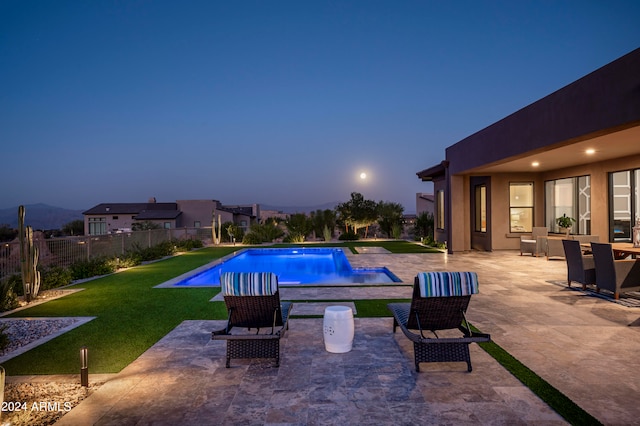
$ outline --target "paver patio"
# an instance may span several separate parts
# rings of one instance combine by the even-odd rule
[[[465,363],[422,364],[420,374],[413,371],[413,345],[400,333],[392,334],[391,318],[356,318],[356,333],[353,350],[343,355],[325,352],[322,340],[322,318],[292,318],[287,336],[282,342],[280,368],[272,368],[270,361],[233,360],[231,369],[224,368],[224,342],[210,341],[210,331],[224,324],[220,321],[186,321],[62,418],[58,425],[115,424],[314,424],[565,424],[558,415],[476,345],[471,345],[473,372],[467,373]],[[450,255],[414,254],[364,254],[350,256],[353,267],[387,266],[406,283],[410,283],[417,272],[425,270],[478,271],[481,291],[471,299],[468,319],[482,331],[491,333],[493,340],[604,424],[635,424],[640,417],[638,400],[640,383],[640,308],[630,308],[557,285],[566,279],[566,263],[519,255],[514,250]],[[282,299],[352,299],[410,297],[410,286],[361,288],[282,288]]]

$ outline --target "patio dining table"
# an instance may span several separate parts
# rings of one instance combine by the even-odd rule
[[[620,243],[611,243],[612,250],[614,255],[614,258],[618,260],[620,259],[624,259],[630,256],[634,258],[640,255],[640,247],[634,247],[632,243]],[[590,243],[584,243],[580,246],[586,251],[590,251],[591,249]]]

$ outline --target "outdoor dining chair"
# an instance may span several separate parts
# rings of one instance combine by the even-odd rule
[[[226,367],[229,368],[231,359],[256,358],[275,358],[275,367],[279,366],[280,339],[284,336],[288,327],[288,318],[293,303],[280,301],[277,276],[273,273],[265,272],[239,273],[222,273],[220,280],[221,288],[228,313],[226,328],[212,332],[212,340],[227,340]]]
[[[419,372],[419,363],[424,362],[466,362],[468,371],[472,371],[469,349],[471,343],[490,341],[490,335],[472,331],[465,315],[471,296],[478,292],[478,281],[476,272],[426,272],[415,276],[412,303],[391,303],[387,306],[394,316],[393,330],[395,334],[398,325],[406,336],[414,343],[414,354],[415,370]],[[438,337],[437,331],[456,329],[463,333],[461,337]],[[427,333],[433,333],[432,337]]]
[[[571,287],[571,283],[574,281],[582,284],[582,289],[585,290],[587,285],[596,283],[596,274],[593,255],[583,255],[580,241],[563,239],[562,241],[567,265],[567,275],[568,287]]]
[[[614,294],[614,299],[618,300],[621,293],[640,290],[640,259],[615,260],[611,244],[605,243],[598,243],[592,242],[591,244],[595,265],[596,289],[598,292],[602,289],[610,291]]]

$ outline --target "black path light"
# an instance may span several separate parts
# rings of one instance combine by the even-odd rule
[[[80,372],[81,386],[86,387],[89,385],[88,380],[88,348],[84,345],[80,350],[81,368]]]

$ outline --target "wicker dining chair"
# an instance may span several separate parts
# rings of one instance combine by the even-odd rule
[[[638,291],[640,290],[640,259],[633,259],[615,260],[614,257],[611,244],[607,243],[598,243],[592,242],[591,244],[595,266],[595,276],[596,290],[598,293],[602,289],[612,292],[615,300],[619,299],[620,293]]]
[[[567,265],[567,281],[568,287],[571,287],[571,283],[575,281],[582,284],[582,289],[585,290],[587,285],[594,284],[596,283],[596,273],[593,255],[584,255],[580,245],[580,241],[563,239],[562,241]]]
[[[226,328],[212,332],[212,340],[227,340],[226,367],[229,368],[231,359],[260,358],[273,358],[278,368],[280,359],[280,340],[285,334],[288,327],[288,319],[292,306],[292,302],[281,302],[278,287],[278,280],[276,274],[263,272],[241,273],[234,272],[221,274],[221,287],[228,313]]]
[[[476,272],[431,272],[418,274],[415,278],[411,303],[393,303],[386,305],[394,316],[393,331],[400,327],[406,337],[414,343],[414,354],[415,370],[419,372],[419,363],[424,362],[466,362],[468,371],[472,371],[469,349],[470,343],[486,342],[490,341],[490,335],[472,331],[465,315],[471,296],[478,292],[478,281]],[[439,338],[436,331],[456,329],[462,332],[462,337],[447,337]],[[424,334],[429,332],[433,333],[434,338]]]

